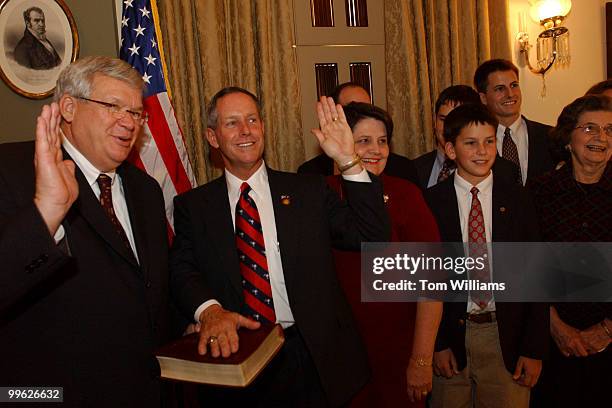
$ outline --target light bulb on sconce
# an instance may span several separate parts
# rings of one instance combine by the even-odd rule
[[[564,66],[568,64],[570,60],[569,47],[569,32],[567,28],[560,25],[571,9],[571,0],[530,0],[530,15],[533,20],[541,25],[544,29],[539,35],[536,42],[537,52],[537,69],[531,65],[529,57],[529,51],[532,46],[529,42],[525,19],[525,13],[519,13],[519,30],[517,37],[520,52],[525,58],[526,64],[532,72],[543,76],[553,65],[558,66]]]

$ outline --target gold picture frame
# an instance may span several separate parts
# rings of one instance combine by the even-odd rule
[[[41,99],[53,94],[57,78],[64,67],[77,59],[79,51],[79,42],[77,26],[70,10],[63,0],[3,0],[0,5],[0,77],[15,92],[30,99]]]

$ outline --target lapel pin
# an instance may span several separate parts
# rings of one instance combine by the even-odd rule
[[[499,208],[499,210],[502,214],[506,212],[506,207],[503,206]]]
[[[288,195],[281,195],[281,204],[285,205],[287,206],[291,204],[291,197]]]
[[[383,194],[383,200],[385,204],[389,201],[389,195],[387,194]]]

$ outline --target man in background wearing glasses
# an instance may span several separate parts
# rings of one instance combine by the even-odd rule
[[[160,406],[160,385],[153,350],[168,339],[167,236],[162,192],[156,181],[125,161],[146,121],[142,100],[143,82],[138,72],[122,60],[106,57],[85,57],[67,67],[59,77],[53,104],[44,107],[37,121],[35,142],[0,145],[0,358],[3,368],[0,372],[0,386],[30,386],[63,387],[64,407]]]

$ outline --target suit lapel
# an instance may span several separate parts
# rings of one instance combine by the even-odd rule
[[[443,207],[439,213],[441,218],[440,223],[443,227],[441,231],[444,242],[462,242],[461,223],[460,224],[457,198],[454,186],[454,173],[441,183],[442,195],[446,199],[437,204]]]
[[[298,227],[297,224],[300,219],[299,212],[303,203],[303,198],[298,191],[294,190],[294,186],[283,177],[281,173],[275,171],[267,168],[270,189],[274,212],[277,236],[277,239],[280,247],[283,272],[287,288],[293,287],[293,276],[291,272],[296,269],[294,264],[299,246],[299,241],[294,238],[299,235],[296,231]]]
[[[69,211],[78,214],[84,218],[91,226],[94,231],[116,252],[127,261],[137,267],[137,263],[134,257],[125,246],[99,202],[83,174],[77,166],[75,171],[78,184],[79,184],[79,196]]]
[[[126,203],[128,210],[132,231],[140,265],[144,276],[147,276],[149,264],[148,263],[151,258],[148,254],[149,249],[148,245],[147,222],[147,212],[146,194],[142,189],[142,184],[137,181],[134,177],[133,169],[128,168],[126,165],[122,165],[116,172],[121,176]]]
[[[119,235],[115,230],[94,193],[92,189],[79,167],[75,165],[75,177],[77,181],[79,189],[79,194],[68,213],[63,223],[68,233],[70,230],[70,224],[72,219],[79,215],[89,223],[93,231],[101,237],[110,247],[127,261],[133,265],[138,266],[137,262],[133,255],[125,246]],[[62,149],[64,159],[70,160],[74,161],[66,151]],[[70,240],[69,233],[68,234],[68,240]]]
[[[494,172],[494,180],[492,196],[492,242],[508,242],[513,240],[510,235],[512,230],[511,225],[512,217],[512,213],[514,209],[511,192],[515,190],[508,186],[506,187],[501,177],[496,177]]]
[[[242,285],[237,252],[235,240],[234,227],[232,220],[226,180],[224,175],[223,175],[212,182],[211,181],[209,194],[205,197],[206,202],[204,208],[208,209],[204,212],[205,224],[210,234],[208,236],[211,240],[219,256],[221,270],[229,272],[228,278],[237,295],[242,299]]]

